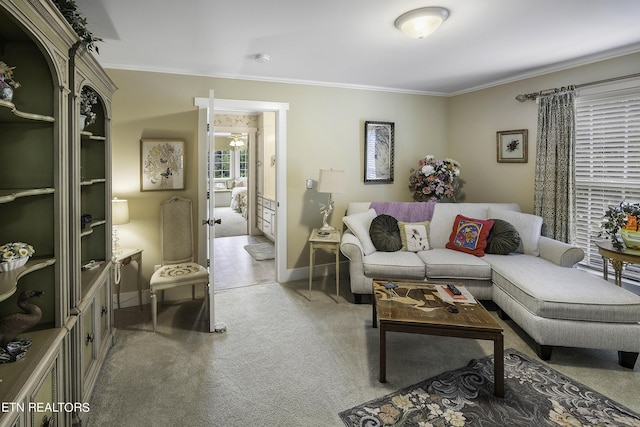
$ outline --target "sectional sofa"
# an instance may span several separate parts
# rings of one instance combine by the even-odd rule
[[[633,369],[640,349],[640,296],[617,286],[591,273],[574,267],[584,256],[583,250],[562,242],[541,236],[542,218],[521,212],[518,204],[472,203],[441,203],[395,202],[389,203],[351,202],[343,221],[346,226],[340,246],[342,254],[348,258],[351,290],[357,302],[361,302],[362,295],[372,293],[372,278],[378,278],[446,281],[464,284],[477,299],[494,301],[502,318],[512,318],[536,343],[536,353],[544,360],[550,359],[553,346],[607,349],[618,351],[619,362],[623,366]],[[460,250],[452,244],[456,234],[454,224],[460,218],[458,214],[467,219],[480,220],[496,219],[513,226],[520,238],[519,246],[507,255],[470,253]],[[372,240],[369,228],[379,215],[388,215],[398,220],[404,231],[413,225],[426,226],[428,240],[417,245],[405,245],[399,250],[378,250]]]

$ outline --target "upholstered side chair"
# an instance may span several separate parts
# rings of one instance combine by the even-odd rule
[[[205,298],[207,306],[210,302],[208,298],[209,275],[207,269],[194,262],[193,228],[192,221],[192,200],[176,197],[162,201],[160,207],[161,231],[161,250],[162,262],[161,267],[154,272],[150,280],[150,289],[153,329],[155,333],[157,326],[157,292],[161,291],[164,300],[164,290],[184,286],[192,286],[192,298],[195,298],[195,285],[205,285]],[[209,313],[208,306],[206,312]]]

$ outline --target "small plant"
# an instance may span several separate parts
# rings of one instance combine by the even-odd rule
[[[13,71],[16,67],[10,67],[4,62],[0,60],[0,78],[6,83],[15,88],[17,88],[21,86],[19,82],[15,81],[13,78]]]
[[[92,110],[93,105],[98,104],[98,98],[96,92],[90,88],[85,86],[81,89],[80,104],[80,114],[86,116],[86,120],[85,125],[89,125],[95,122],[96,114]]]
[[[60,11],[65,19],[71,26],[80,38],[81,44],[85,46],[87,50],[91,51],[95,50],[95,52],[99,54],[99,50],[95,43],[104,41],[102,39],[95,36],[92,32],[87,29],[87,19],[83,14],[79,12],[75,0],[53,0],[53,2]]]
[[[612,245],[619,250],[623,248],[622,243],[618,238],[618,232],[622,229],[633,231],[640,231],[640,203],[621,202],[618,206],[608,206],[608,208],[604,215],[604,218],[601,226],[604,232],[611,237]]]

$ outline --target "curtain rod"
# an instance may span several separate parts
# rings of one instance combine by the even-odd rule
[[[553,89],[546,89],[538,92],[526,94],[521,94],[516,96],[516,100],[520,102],[524,102],[530,100],[536,100],[540,96],[552,93],[556,91],[566,89],[564,88],[561,89],[555,88]],[[583,87],[612,82],[622,80],[638,77],[640,77],[640,73],[633,74],[624,76],[622,76],[591,82],[572,86],[577,89]]]

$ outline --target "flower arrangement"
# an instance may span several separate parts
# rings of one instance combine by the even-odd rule
[[[32,256],[36,252],[31,245],[21,242],[13,242],[11,243],[7,243],[1,246],[0,247],[0,262],[6,262],[13,261],[18,259]]]
[[[0,80],[1,80],[15,88],[18,88],[22,85],[18,82],[13,79],[13,71],[16,67],[10,67],[4,62],[0,60]]]
[[[85,86],[81,89],[80,104],[80,114],[86,116],[85,127],[95,122],[96,114],[92,110],[93,105],[98,104],[98,98],[96,92],[90,88]]]
[[[11,102],[13,98],[13,89],[20,87],[20,83],[13,79],[13,71],[16,67],[10,67],[4,62],[0,61],[0,99],[5,101]]]
[[[442,160],[438,160],[432,155],[428,155],[419,160],[419,169],[410,169],[409,188],[413,193],[414,200],[419,201],[439,201],[444,198],[455,200],[458,191],[460,187],[460,164],[455,160],[449,158]]]
[[[636,232],[640,231],[640,203],[621,202],[618,206],[608,206],[608,208],[604,215],[604,218],[601,226],[605,233],[609,235],[611,238],[613,246],[617,249],[623,249],[622,244],[618,239],[618,231],[627,231]]]

